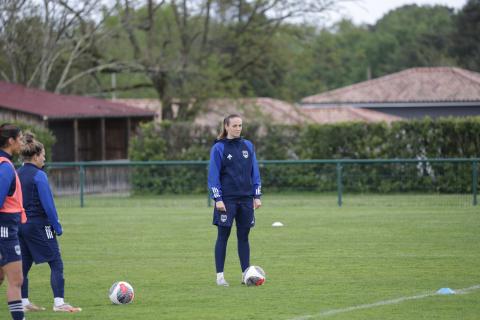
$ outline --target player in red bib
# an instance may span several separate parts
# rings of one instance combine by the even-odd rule
[[[12,157],[20,152],[23,143],[21,130],[16,126],[9,124],[2,124],[0,127],[0,284],[6,278],[8,283],[7,292],[7,300],[8,306],[12,319],[17,320],[24,320],[24,311],[21,299],[21,287],[23,282],[21,253],[18,235],[19,224],[26,222],[25,212],[22,205],[22,191],[19,179],[12,163]]]

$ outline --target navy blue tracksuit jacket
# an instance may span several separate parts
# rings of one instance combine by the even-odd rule
[[[211,149],[210,158],[208,180],[208,185],[212,198],[216,201],[221,201],[249,197],[260,198],[261,192],[261,183],[259,170],[253,145],[250,141],[242,138],[217,140]]]

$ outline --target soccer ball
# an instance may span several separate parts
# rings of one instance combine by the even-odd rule
[[[134,291],[132,286],[128,283],[124,281],[118,281],[120,282],[115,282],[111,287],[109,291],[109,297],[112,303],[115,304],[127,304],[131,303],[134,299]]]
[[[261,267],[257,266],[250,266],[245,270],[243,278],[243,282],[248,286],[259,286],[265,283],[266,278],[264,270]]]

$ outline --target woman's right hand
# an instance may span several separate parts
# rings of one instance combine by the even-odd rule
[[[219,201],[215,203],[216,209],[220,211],[226,211],[226,209],[225,205],[223,201]]]

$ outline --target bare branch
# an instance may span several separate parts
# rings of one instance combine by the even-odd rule
[[[116,63],[110,63],[97,66],[78,73],[69,79],[57,85],[55,92],[58,93],[63,89],[72,83],[78,80],[83,77],[103,70],[112,68],[116,68],[119,64],[115,62]]]
[[[10,82],[10,80],[8,76],[1,70],[0,71],[0,72],[5,81]]]
[[[126,91],[140,89],[149,88],[153,88],[153,84],[150,82],[143,82],[145,83],[141,83],[130,85],[122,86],[118,86],[114,88],[104,88],[102,89],[102,93],[108,93],[116,91]]]
[[[42,57],[42,59],[36,66],[30,78],[26,83],[27,87],[30,87],[40,71],[40,69],[43,65],[44,63],[43,59],[46,57]],[[59,50],[51,59],[53,62],[57,60],[59,56],[63,53],[64,50]]]
[[[207,0],[206,5],[206,9],[204,22],[204,26],[202,39],[202,43],[201,48],[202,52],[205,50],[209,34],[210,20],[211,8],[211,4],[212,0]]]
[[[80,38],[82,39],[79,39],[75,47],[70,54],[68,61],[64,68],[64,69],[55,89],[55,92],[59,92],[59,88],[64,82],[70,70],[70,68],[74,60],[78,57],[80,49],[83,43],[84,39],[85,38]]]
[[[132,24],[133,16],[131,12],[132,9],[130,5],[130,1],[129,0],[125,0],[124,3],[125,12],[123,16],[121,17],[121,21],[124,28],[128,35],[129,40],[133,48],[134,52],[134,57],[137,61],[139,59],[141,50],[140,51],[140,46],[136,36],[135,35],[134,30]]]

